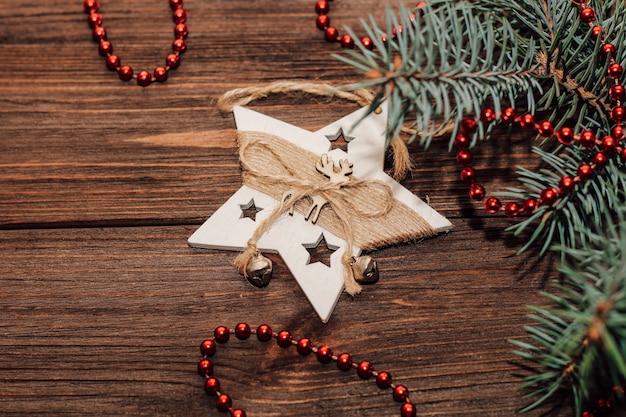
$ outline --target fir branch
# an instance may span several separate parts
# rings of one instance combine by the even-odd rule
[[[605,390],[623,384],[626,378],[626,293],[626,210],[621,209],[615,216],[604,215],[604,226],[593,230],[583,224],[586,238],[577,250],[561,244],[554,249],[566,254],[567,260],[559,269],[563,277],[554,287],[557,294],[544,293],[553,307],[529,307],[532,311],[529,317],[536,324],[525,328],[532,343],[516,340],[510,341],[519,349],[514,352],[519,356],[538,365],[537,372],[526,377],[522,388],[531,390],[526,395],[537,399],[520,411],[529,411],[544,403],[560,390],[569,388],[574,398],[577,416],[581,416],[585,403]]]
[[[498,14],[487,10],[477,13],[473,3],[447,1],[436,7],[426,6],[420,10],[421,17],[413,19],[410,11],[402,8],[398,17],[388,9],[386,15],[386,30],[382,30],[372,18],[369,23],[362,22],[366,32],[375,41],[376,47],[372,52],[362,46],[337,57],[365,74],[368,80],[349,87],[350,89],[377,87],[376,98],[369,111],[374,110],[384,98],[389,102],[389,117],[388,140],[399,135],[407,118],[414,117],[413,127],[417,132],[410,138],[410,142],[419,135],[421,144],[425,146],[451,122],[458,126],[464,115],[478,113],[487,101],[499,112],[503,98],[512,103],[523,95],[528,106],[534,107],[534,92],[540,88],[533,74],[535,67],[533,39],[522,43],[510,23]],[[383,42],[379,39],[401,26],[396,37]]]

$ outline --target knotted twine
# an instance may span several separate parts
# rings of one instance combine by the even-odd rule
[[[304,203],[306,196],[321,195],[329,204],[321,208],[317,222],[322,228],[343,239],[347,243],[342,256],[345,289],[351,295],[357,295],[362,289],[355,280],[351,266],[354,245],[366,250],[436,234],[431,226],[417,213],[395,198],[388,184],[376,180],[347,177],[346,181],[339,183],[331,182],[315,168],[321,157],[282,138],[261,132],[242,131],[238,133],[239,153],[244,184],[281,202],[258,227],[248,241],[245,250],[234,260],[239,272],[244,271],[249,260],[258,253],[257,243],[259,238],[287,211],[293,208],[304,215],[309,205]]]

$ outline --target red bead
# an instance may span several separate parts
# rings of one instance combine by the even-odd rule
[[[622,163],[626,163],[626,148],[625,148],[621,150],[619,156],[620,154],[620,160]]]
[[[212,375],[214,370],[213,364],[209,359],[203,358],[198,364],[197,369],[200,376],[208,376]]]
[[[618,125],[613,128],[611,132],[611,136],[618,142],[625,138],[625,134],[624,129],[623,127]]]
[[[170,68],[175,69],[180,65],[180,58],[179,54],[174,53],[167,55],[166,62],[166,66]]]
[[[533,129],[535,126],[535,122],[534,118],[532,114],[525,114],[520,117],[519,121],[520,125],[523,129]]]
[[[180,8],[177,8],[173,13],[173,19],[176,24],[185,23],[187,18],[187,13],[184,9]]]
[[[183,5],[183,0],[170,0],[170,6],[172,10],[175,10],[181,8]]]
[[[502,204],[499,199],[493,197],[488,199],[485,203],[485,208],[490,214],[494,214],[498,212],[501,208]]]
[[[168,78],[168,70],[164,67],[159,66],[155,69],[153,74],[156,81],[163,82],[167,80]]]
[[[230,416],[233,417],[246,417],[246,414],[244,410],[240,409],[231,409],[230,412]]]
[[[492,122],[496,119],[496,115],[495,111],[491,108],[486,108],[481,111],[480,119],[482,123],[488,124]]]
[[[311,341],[306,338],[302,338],[298,340],[297,346],[297,350],[299,354],[304,356],[310,354],[312,351],[313,346]]]
[[[98,13],[90,13],[88,17],[88,23],[91,28],[94,28],[99,26],[102,25],[103,19],[102,20],[102,15]]]
[[[316,25],[318,29],[323,30],[324,30],[330,26],[330,17],[327,15],[319,15],[316,20]]]
[[[502,120],[508,123],[513,123],[515,120],[516,116],[515,111],[513,108],[509,107],[503,110],[501,116]]]
[[[318,347],[318,349],[316,355],[319,362],[324,363],[328,363],[332,361],[333,352],[332,352],[331,348],[325,345]]]
[[[579,13],[579,18],[581,22],[588,24],[594,21],[596,17],[596,14],[594,9],[590,7],[584,7]]]
[[[133,71],[131,67],[127,65],[126,65],[119,67],[118,72],[119,78],[124,81],[128,81],[132,79],[133,73]]]
[[[471,184],[469,194],[472,199],[477,201],[481,201],[484,199],[485,195],[485,191],[484,187],[478,184]]]
[[[588,164],[582,164],[579,168],[577,173],[581,181],[583,181],[587,180],[591,178],[593,174],[593,168]]]
[[[187,48],[185,39],[179,38],[174,40],[172,44],[172,48],[174,52],[183,53],[185,52]]]
[[[604,31],[602,27],[598,25],[597,25],[592,28],[592,30],[591,35],[594,40],[600,37],[601,38],[603,37],[604,33]]]
[[[328,14],[330,10],[330,9],[328,1],[324,0],[319,0],[315,5],[315,10],[317,14]]]
[[[538,205],[538,201],[536,199],[532,198],[528,198],[524,203],[523,208],[524,213],[526,214],[530,214],[536,209]]]
[[[619,78],[623,73],[623,69],[621,65],[617,63],[614,63],[609,65],[607,71],[608,75],[614,78]]]
[[[344,34],[341,38],[341,43],[343,48],[345,48],[352,49],[354,46],[354,41],[350,35],[346,34]]]
[[[396,27],[392,28],[392,38],[396,38],[398,34],[402,33],[403,28],[402,25],[398,25],[398,27]]]
[[[257,339],[260,341],[265,342],[270,341],[273,335],[272,329],[267,325],[259,325],[257,329]]]
[[[608,162],[608,158],[603,152],[599,152],[594,155],[592,162],[596,165],[596,166],[601,167],[605,166]]]
[[[147,71],[140,71],[137,75],[137,81],[138,85],[143,86],[149,86],[152,80],[152,75]]]
[[[188,28],[186,24],[182,23],[175,25],[174,32],[176,37],[179,38],[186,38],[188,35]]]
[[[617,143],[615,139],[611,136],[606,136],[602,139],[601,146],[602,151],[611,154],[616,151],[617,147]]]
[[[400,402],[405,402],[409,395],[409,392],[407,388],[403,385],[399,385],[395,387],[394,388],[393,393],[393,397],[395,401]]]
[[[230,334],[230,333],[229,329],[225,326],[219,326],[215,328],[214,333],[215,340],[219,343],[225,343],[229,340]]]
[[[100,6],[98,0],[85,0],[83,4],[83,10],[88,13],[94,12],[98,10]]]
[[[461,165],[467,166],[468,165],[472,163],[473,157],[470,151],[466,149],[461,149],[457,154],[456,158],[457,162]]]
[[[549,121],[544,121],[539,124],[538,129],[539,134],[544,137],[549,137],[553,135],[554,131],[553,124]]]
[[[401,417],[416,417],[417,415],[417,411],[415,406],[411,403],[406,403],[402,405],[401,410]]]
[[[619,106],[615,106],[611,111],[611,117],[613,121],[617,123],[621,123],[626,117],[626,111],[623,107]]]
[[[595,417],[595,416],[592,412],[588,411],[583,411],[583,414],[582,412],[581,417]]]
[[[574,133],[572,129],[570,127],[564,126],[559,129],[557,133],[557,139],[558,139],[560,143],[567,145],[573,142],[574,138]]]
[[[351,356],[350,355],[346,353],[341,353],[337,358],[337,366],[339,370],[346,371],[352,369],[353,360]]]
[[[595,146],[596,142],[597,139],[595,135],[592,131],[587,130],[582,132],[581,132],[579,136],[579,142],[582,147],[589,148]]]
[[[616,85],[611,86],[609,90],[609,94],[612,99],[616,101],[623,101],[626,97],[626,90],[623,85],[618,84],[614,84]]]
[[[365,379],[371,377],[373,371],[371,363],[367,361],[363,361],[358,364],[357,369],[357,373],[360,378]]]
[[[327,27],[325,31],[325,37],[326,41],[332,43],[332,42],[336,42],[338,40],[339,34],[338,30],[334,27]]]
[[[366,36],[366,37],[361,38],[361,43],[366,49],[371,50],[375,47],[371,38]]]
[[[200,346],[201,355],[210,357],[213,356],[216,352],[216,345],[214,340],[212,339],[207,339],[202,342]]]
[[[216,401],[216,407],[219,411],[223,412],[227,412],[232,406],[232,401],[231,397],[227,394],[222,394],[220,395],[219,395]]]
[[[209,395],[214,395],[218,392],[220,391],[220,384],[219,380],[213,377],[210,377],[205,380],[204,388],[205,392]]]
[[[504,210],[505,215],[508,217],[514,217],[518,216],[521,210],[519,204],[514,202],[509,202],[511,203],[506,204]]]
[[[454,142],[455,146],[460,149],[465,149],[469,147],[471,143],[471,139],[466,135],[463,133],[459,132],[456,136]]]
[[[597,404],[598,408],[601,412],[605,413],[610,411],[612,407],[612,404],[610,400],[600,398],[602,399],[598,399]]]
[[[470,166],[465,166],[461,171],[461,175],[460,173],[461,180],[465,182],[470,184],[474,182],[476,178],[476,174],[474,169]]]
[[[107,33],[104,27],[100,26],[97,27],[92,31],[93,38],[95,41],[99,41],[104,40],[107,38]]]
[[[113,49],[112,44],[111,42],[106,40],[101,40],[99,46],[99,52],[101,55],[106,56],[112,53]]]
[[[111,55],[107,57],[106,65],[108,69],[112,71],[116,71],[120,66],[121,61],[120,60],[119,56],[115,55]]]
[[[603,43],[601,50],[603,55],[605,55],[607,57],[611,57],[615,56],[616,52],[616,49],[614,45],[610,43],[605,43],[604,45]]]
[[[241,340],[245,340],[249,338],[251,334],[251,330],[250,326],[246,323],[240,323],[235,327],[235,334],[237,338]]]
[[[567,194],[574,189],[576,183],[574,179],[568,176],[563,176],[565,177],[562,177],[559,183],[559,193],[563,194]]]
[[[558,200],[558,191],[551,187],[549,187],[545,189],[540,193],[539,205],[551,205]]]
[[[283,330],[278,333],[277,338],[277,342],[278,346],[285,348],[286,348],[292,345],[292,340],[293,338],[290,332],[286,330]]]
[[[468,135],[472,135],[476,132],[477,128],[477,124],[475,120],[470,118],[466,118],[461,121],[460,128],[462,132]]]
[[[380,388],[386,388],[390,387],[392,383],[392,379],[391,374],[385,371],[383,371],[378,373],[376,377],[376,385]]]

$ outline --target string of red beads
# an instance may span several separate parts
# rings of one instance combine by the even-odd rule
[[[232,398],[222,391],[220,381],[214,377],[214,365],[211,359],[216,353],[218,344],[225,344],[233,333],[238,340],[247,340],[254,334],[259,341],[267,342],[274,338],[278,346],[286,349],[294,345],[298,353],[303,356],[314,354],[320,363],[326,364],[335,361],[338,369],[345,372],[355,369],[358,376],[363,379],[374,378],[377,386],[382,389],[391,389],[393,399],[400,404],[400,417],[416,417],[416,407],[409,401],[409,390],[403,385],[394,384],[390,373],[385,371],[376,371],[370,362],[364,361],[356,363],[348,353],[342,353],[336,356],[328,345],[314,346],[310,339],[306,338],[295,339],[289,331],[285,330],[275,332],[267,325],[260,325],[254,330],[246,323],[238,323],[233,330],[225,326],[216,327],[212,337],[202,342],[200,346],[200,350],[203,357],[198,364],[198,373],[205,379],[204,390],[208,395],[216,397],[216,407],[220,412],[229,413],[231,417],[246,417],[245,410],[233,408]]]
[[[577,135],[570,127],[562,127],[555,132],[551,122],[545,121],[539,123],[535,122],[533,115],[527,113],[518,117],[513,108],[505,108],[500,115],[500,119],[507,123],[516,123],[522,128],[528,130],[536,130],[538,134],[546,138],[554,136],[564,145],[577,143],[581,146],[588,149],[598,146],[599,150],[594,154],[590,162],[580,165],[575,176],[562,176],[558,188],[547,187],[542,190],[538,199],[528,198],[523,203],[511,202],[503,206],[502,202],[496,197],[491,197],[485,200],[486,194],[485,188],[476,181],[476,170],[470,165],[473,161],[473,156],[469,148],[472,136],[477,133],[477,120],[468,118],[462,120],[459,133],[456,135],[454,143],[458,150],[456,157],[458,164],[462,166],[460,176],[462,181],[469,184],[469,194],[472,199],[478,201],[485,201],[485,209],[493,215],[503,208],[506,216],[515,217],[521,214],[531,214],[538,206],[554,204],[559,198],[572,191],[576,185],[593,177],[595,171],[606,165],[610,157],[618,154],[621,162],[626,163],[626,149],[619,144],[625,137],[625,131],[623,126],[617,125],[612,130],[611,135],[606,135],[601,139],[597,138],[594,132],[586,130]],[[486,125],[494,121],[498,117],[493,109],[487,108],[481,112],[479,120]]]
[[[490,197],[485,202],[485,209],[493,215],[503,208],[506,216],[515,217],[521,214],[530,214],[538,207],[543,205],[550,206],[560,198],[573,190],[577,184],[592,178],[595,171],[605,166],[613,155],[618,155],[622,163],[626,163],[626,149],[619,144],[625,139],[624,123],[626,119],[626,109],[622,106],[626,96],[626,90],[619,80],[623,73],[623,67],[615,61],[616,47],[604,39],[604,29],[599,25],[594,23],[596,19],[596,12],[583,1],[573,0],[574,4],[579,8],[579,18],[582,23],[590,25],[592,39],[600,38],[602,55],[607,59],[607,74],[611,81],[608,93],[612,103],[610,118],[615,124],[610,134],[599,139],[593,131],[586,130],[577,134],[569,127],[561,127],[556,133],[550,121],[536,122],[532,114],[517,116],[512,108],[505,108],[499,116],[501,120],[507,123],[517,123],[523,129],[536,131],[539,135],[547,138],[554,136],[564,145],[577,143],[584,148],[590,149],[597,146],[599,150],[595,153],[589,162],[580,165],[575,176],[562,176],[558,188],[547,187],[542,190],[538,199],[528,198],[523,203],[511,202],[504,205],[497,197]],[[459,132],[455,138],[455,145],[458,149],[457,162],[462,166],[461,179],[470,185],[469,196],[476,201],[484,201],[486,194],[485,188],[476,182],[476,172],[472,166],[473,156],[469,149],[472,136],[476,134],[478,121],[486,125],[495,121],[498,117],[493,109],[487,108],[481,112],[478,120],[469,118],[462,120]]]
[[[592,407],[582,412],[581,417],[597,417],[609,413],[615,409],[615,405],[623,404],[625,398],[626,382],[625,384],[613,386],[610,395],[603,398],[598,398],[595,403]]]
[[[180,55],[185,52],[187,48],[186,39],[188,35],[188,28],[185,22],[188,16],[186,11],[183,8],[183,0],[169,0],[170,7],[173,12],[172,17],[175,24],[174,31],[174,40],[172,44],[172,52],[166,57],[164,66],[157,66],[153,72],[145,71],[141,71],[135,74],[131,66],[127,65],[122,65],[120,57],[113,53],[113,45],[108,39],[108,35],[106,30],[103,25],[103,19],[102,15],[99,11],[100,5],[98,0],[85,0],[83,4],[83,11],[89,15],[87,21],[92,30],[93,40],[99,43],[99,51],[102,56],[106,57],[106,65],[109,70],[116,71],[119,77],[123,81],[129,81],[134,78],[140,86],[147,86],[156,81],[161,82],[165,82],[168,78],[170,70],[178,68],[180,64]]]
[[[315,5],[315,10],[317,14],[316,23],[317,28],[324,32],[324,37],[327,42],[332,43],[336,42],[340,43],[342,47],[352,49],[355,45],[355,40],[348,34],[340,34],[339,30],[334,26],[331,26],[331,20],[329,16],[330,8],[330,0],[318,0]],[[370,37],[365,36],[360,39],[361,44],[366,48],[370,50],[374,49],[374,42]],[[402,31],[402,27],[401,25],[392,29],[392,38],[396,37],[398,33]],[[424,1],[420,1],[416,6],[418,9],[426,3]],[[417,16],[414,12],[411,16],[411,21],[415,20]],[[382,35],[381,39],[386,42],[386,35]]]

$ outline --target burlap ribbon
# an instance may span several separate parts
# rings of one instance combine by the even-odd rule
[[[394,198],[391,189],[382,181],[349,177],[339,183],[334,183],[315,169],[321,157],[279,137],[261,132],[238,132],[239,152],[244,184],[272,197],[281,202],[258,227],[248,242],[247,247],[235,260],[236,266],[243,272],[249,259],[257,253],[257,241],[281,215],[292,208],[305,215],[311,203],[304,197],[320,196],[329,203],[319,211],[318,225],[346,241],[346,247],[343,255],[345,290],[352,295],[360,293],[361,287],[354,279],[351,266],[354,245],[366,250],[436,234],[431,226],[416,212]]]

